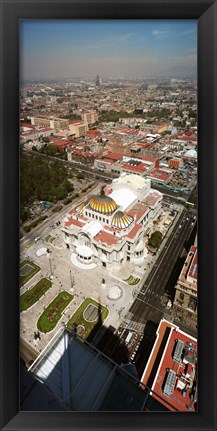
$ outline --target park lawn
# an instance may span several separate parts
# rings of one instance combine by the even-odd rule
[[[50,331],[54,328],[61,317],[63,311],[66,307],[72,300],[74,297],[73,295],[65,291],[61,291],[48,306],[41,315],[38,320],[37,325],[38,330],[44,333],[46,333]]]
[[[23,261],[20,266],[20,269],[27,264],[29,264],[32,268],[32,270],[27,274],[22,276],[21,274],[20,276],[20,283],[21,287],[23,285],[33,277],[36,273],[40,271],[41,268],[33,262],[28,259],[27,259]]]
[[[21,312],[28,309],[30,307],[40,299],[51,286],[52,285],[51,281],[45,278],[43,278],[36,284],[30,289],[20,296],[20,310]]]
[[[91,304],[97,307],[98,309],[100,305],[101,311],[101,316],[102,322],[107,318],[109,311],[107,307],[103,306],[94,300],[90,298],[86,298],[81,304],[80,306],[67,323],[67,326],[69,329],[74,326],[76,327],[80,325],[82,325],[85,329],[83,335],[82,333],[82,338],[87,339],[90,335],[91,332],[94,337],[95,334],[94,327],[98,327],[99,330],[99,326],[98,319],[98,317],[96,321],[92,322],[86,320],[83,315],[84,310],[86,309],[89,304]]]

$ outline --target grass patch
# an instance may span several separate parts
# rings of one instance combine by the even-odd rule
[[[58,294],[55,298],[48,306],[41,315],[38,320],[37,325],[38,330],[44,333],[46,333],[50,331],[54,328],[61,317],[63,311],[66,307],[72,300],[74,296],[69,293],[65,291],[63,291]]]
[[[128,277],[129,278],[122,280],[128,283],[130,285],[134,285],[138,284],[138,283],[140,280],[140,278],[135,277],[131,275]]]
[[[135,285],[139,283],[140,279],[141,278],[134,278],[127,283],[130,285]]]
[[[21,312],[28,309],[30,307],[40,299],[51,286],[52,285],[51,281],[45,278],[43,278],[32,288],[25,292],[20,298],[20,310]]]
[[[84,330],[82,336],[84,338],[90,340],[92,339],[102,324],[105,319],[107,318],[109,311],[107,307],[103,306],[97,302],[90,298],[86,298],[82,303],[78,309],[69,320],[67,323],[67,327],[69,328],[74,326],[75,328],[79,326],[83,326]],[[88,321],[86,321],[83,314],[86,309],[90,304],[91,304],[101,311],[100,318],[100,323],[98,319],[92,322]]]
[[[55,239],[56,238],[50,235],[49,235],[45,238],[46,242],[53,243],[53,242]]]
[[[27,259],[23,261],[20,266],[20,270],[26,265],[28,265],[32,267],[32,271],[31,269],[27,274],[23,275],[20,275],[20,283],[21,287],[23,285],[33,277],[36,273],[40,271],[40,267],[31,261]]]

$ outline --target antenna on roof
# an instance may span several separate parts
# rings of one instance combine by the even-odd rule
[[[104,186],[101,187],[100,195],[103,196],[105,195]]]

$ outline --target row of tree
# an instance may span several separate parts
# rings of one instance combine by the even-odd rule
[[[58,147],[52,144],[49,144],[49,141],[45,141],[45,139],[50,139],[48,138],[43,138],[43,142],[47,142],[44,146],[39,149],[38,150],[36,146],[33,146],[32,150],[36,152],[42,153],[48,155],[48,156],[57,157],[62,159],[67,160],[67,153],[64,151],[59,151]]]
[[[165,108],[161,108],[163,109],[156,110],[152,110],[145,113],[139,111],[135,109],[134,111],[130,113],[125,111],[117,111],[111,110],[107,111],[103,111],[100,113],[99,120],[101,122],[107,122],[105,121],[115,122],[119,121],[120,118],[129,118],[136,117],[145,119],[150,118],[156,118],[160,119],[163,118],[167,119],[171,114],[170,110]]]

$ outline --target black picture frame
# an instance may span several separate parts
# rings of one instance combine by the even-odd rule
[[[217,105],[217,2],[208,0],[181,0],[101,1],[28,0],[1,0],[1,108],[1,216],[1,301],[1,377],[1,430],[63,430],[67,429],[80,430],[120,430],[187,430],[216,430],[216,348],[217,344],[216,333],[216,239],[216,224],[217,214],[216,183]],[[195,413],[115,413],[45,412],[19,412],[19,250],[19,19],[65,19],[198,19],[198,129],[199,151],[198,173],[199,195],[198,201],[199,213],[198,233],[199,245],[199,334],[198,338],[199,352],[199,411]]]

